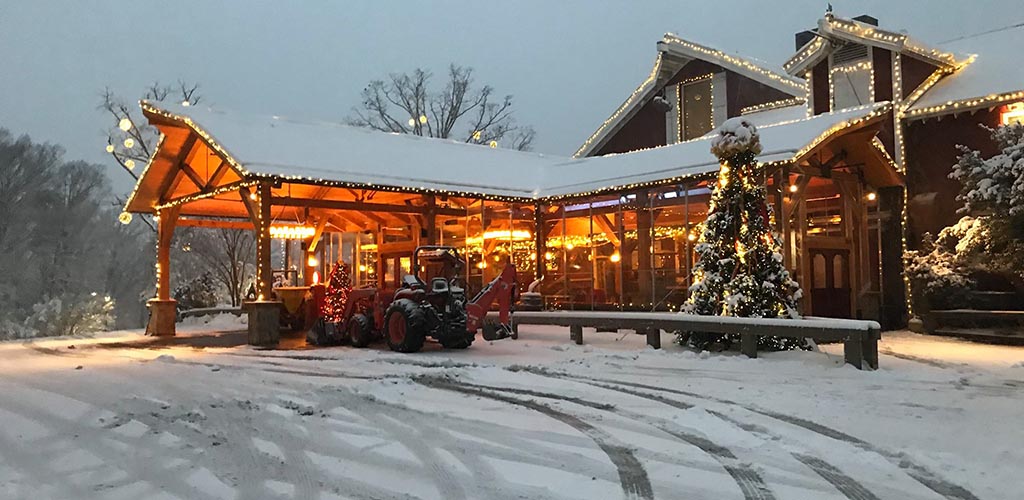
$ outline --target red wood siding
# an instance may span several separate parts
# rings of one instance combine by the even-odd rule
[[[764,103],[788,99],[794,96],[765,85],[761,83],[734,73],[729,73],[726,78],[727,94],[727,116],[731,118],[740,115],[742,108]]]
[[[824,59],[815,65],[812,70],[812,75],[811,82],[812,86],[813,114],[816,115],[829,112],[831,106],[829,92],[829,74],[828,59]]]
[[[902,89],[903,95],[901,99],[909,95],[927,79],[938,67],[918,59],[902,54],[900,56],[900,62],[902,77]]]
[[[989,132],[978,125],[996,126],[999,122],[999,107],[990,111],[984,110],[973,113],[963,113],[955,117],[947,115],[940,120],[912,121],[906,129],[905,140],[908,155],[906,160],[909,211],[908,244],[911,248],[917,248],[924,232],[935,234],[944,227],[956,222],[960,217],[955,211],[963,205],[955,199],[960,190],[960,182],[947,178],[960,153],[956,145],[963,145],[982,152],[983,156],[990,156],[998,152]]]
[[[891,52],[887,50],[874,47],[872,49],[872,60],[874,79],[874,101],[879,102],[890,101],[893,99],[892,84],[892,67]]]
[[[637,112],[634,116],[609,138],[605,145],[597,149],[591,156],[598,156],[666,145],[666,125],[665,114],[648,100]],[[726,80],[727,92],[727,113],[729,117],[738,116],[741,108],[758,104],[785,99],[791,96],[782,92],[735,73],[727,72]],[[695,60],[686,64],[653,95],[660,93],[664,88],[688,79],[724,71],[720,66],[705,61]]]

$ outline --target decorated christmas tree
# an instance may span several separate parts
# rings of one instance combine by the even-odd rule
[[[349,266],[344,262],[339,260],[332,268],[326,286],[323,309],[323,315],[326,321],[333,322],[341,321],[349,294],[352,289]]]
[[[744,119],[737,117],[726,121],[712,141],[711,152],[719,158],[721,165],[699,241],[695,248],[699,258],[693,270],[694,282],[682,311],[690,314],[774,318],[798,318],[797,303],[803,292],[784,267],[779,237],[772,232],[772,208],[767,204],[763,170],[754,158],[761,150],[757,128]],[[691,332],[680,335],[679,341],[699,349],[722,349],[739,340],[739,336]],[[757,347],[768,350],[781,350],[805,347],[805,342],[799,340],[761,336]]]

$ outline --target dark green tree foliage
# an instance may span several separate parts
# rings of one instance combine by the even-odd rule
[[[721,165],[699,241],[695,248],[699,258],[693,269],[694,282],[690,289],[690,296],[682,310],[688,314],[774,318],[798,318],[797,303],[803,292],[784,267],[779,237],[771,231],[772,209],[767,203],[763,169],[754,158],[761,150],[757,129],[743,118],[734,118],[725,122],[712,142],[711,152],[719,158]],[[726,348],[738,339],[738,335],[722,335],[692,332],[680,335],[680,342],[699,349]],[[787,338],[761,337],[758,348],[769,350],[783,350],[807,347],[805,342]]]

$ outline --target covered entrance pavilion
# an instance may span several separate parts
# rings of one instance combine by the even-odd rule
[[[249,343],[263,345],[277,343],[279,303],[274,294],[275,271],[297,284],[310,285],[340,259],[352,265],[354,285],[371,284],[392,290],[409,270],[412,249],[425,243],[457,246],[466,260],[465,277],[470,294],[492,278],[507,261],[517,265],[521,282],[540,277],[548,309],[675,310],[686,297],[699,223],[703,222],[718,164],[709,152],[709,137],[632,153],[576,160],[413,136],[381,133],[330,123],[315,123],[143,101],[143,113],[164,135],[127,203],[126,211],[158,216],[157,296],[151,302],[150,333],[174,335],[175,304],[170,295],[170,250],[175,226],[192,226],[255,231],[257,239],[256,300],[249,303]],[[901,286],[899,256],[882,244],[887,221],[894,221],[898,237],[902,179],[874,137],[892,110],[882,104],[776,124],[760,122],[770,117],[751,118],[761,129],[766,179],[777,216],[775,222],[786,243],[785,259],[805,290],[804,313],[872,317],[884,299],[883,259],[896,259],[896,283]],[[896,190],[891,206],[885,206],[884,187]]]

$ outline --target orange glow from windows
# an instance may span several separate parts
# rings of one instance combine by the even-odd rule
[[[1024,122],[1024,102],[1015,103],[1006,105],[1000,115],[1000,125],[1007,125],[1013,123],[1020,123]]]

